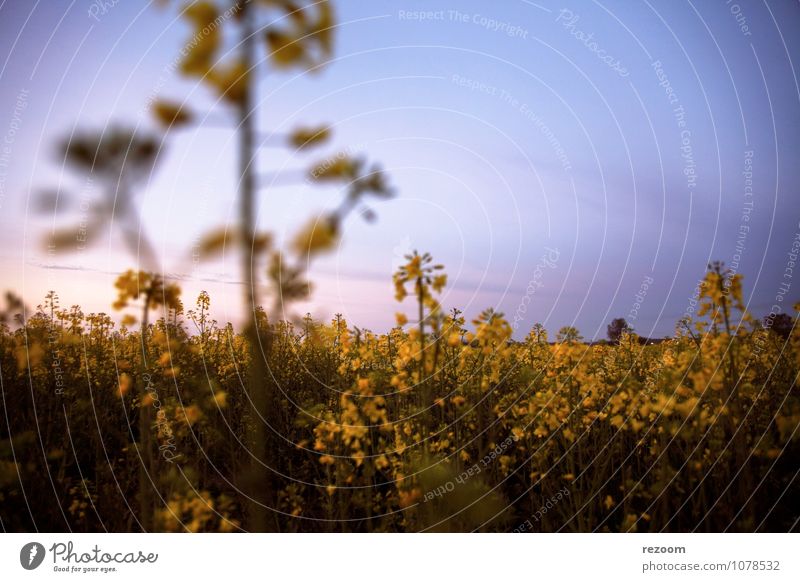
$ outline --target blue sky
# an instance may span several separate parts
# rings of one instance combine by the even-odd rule
[[[259,124],[264,131],[280,133],[299,124],[333,123],[336,137],[325,149],[302,155],[266,147],[258,158],[260,171],[280,178],[260,195],[259,224],[285,238],[317,211],[335,204],[341,192],[294,183],[291,178],[318,158],[349,148],[383,164],[399,194],[394,200],[373,205],[379,217],[374,225],[352,216],[338,251],[316,263],[311,273],[316,289],[310,309],[325,319],[338,310],[356,324],[383,331],[400,307],[393,301],[390,277],[404,251],[430,251],[451,275],[444,305],[461,307],[470,317],[491,306],[520,319],[518,337],[539,320],[553,332],[563,325],[577,325],[586,337],[603,336],[610,318],[635,314],[634,326],[642,335],[666,335],[685,312],[698,280],[711,259],[739,265],[749,306],[758,316],[770,311],[781,283],[792,284],[783,312],[800,296],[800,284],[785,276],[789,252],[800,227],[797,201],[800,101],[795,64],[800,62],[800,6],[795,2],[502,2],[379,2],[335,2],[339,24],[333,61],[319,73],[277,72],[265,64],[259,69]],[[41,239],[50,226],[75,224],[81,208],[35,213],[35,193],[58,186],[80,192],[82,178],[63,169],[55,150],[57,140],[77,128],[103,129],[108,123],[153,128],[146,106],[155,96],[186,102],[208,115],[198,127],[169,135],[156,171],[140,193],[148,237],[158,246],[165,273],[184,274],[185,303],[202,288],[209,290],[217,319],[237,321],[241,310],[236,257],[193,267],[188,258],[195,238],[216,226],[235,225],[236,150],[227,110],[202,86],[168,71],[190,31],[173,2],[166,9],[126,0],[89,15],[93,2],[5,2],[0,5],[1,51],[0,133],[11,139],[0,176],[0,261],[4,288],[17,289],[33,305],[52,287],[66,304],[80,303],[86,311],[109,310],[116,273],[136,264],[110,227],[88,251],[47,257]],[[751,163],[752,196],[745,193],[746,157]],[[635,299],[649,280],[643,302]]]

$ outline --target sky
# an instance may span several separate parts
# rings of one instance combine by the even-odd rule
[[[310,218],[342,199],[339,187],[309,185],[302,174],[315,161],[345,151],[382,164],[397,194],[393,200],[369,202],[378,219],[373,223],[351,215],[336,250],[312,264],[313,300],[295,308],[326,320],[339,311],[351,323],[381,332],[393,325],[395,311],[413,312],[413,305],[394,302],[391,274],[410,250],[426,251],[446,266],[450,281],[441,301],[472,318],[489,306],[506,314],[520,339],[538,321],[554,334],[561,326],[576,325],[587,339],[604,337],[611,318],[625,317],[642,336],[670,335],[677,319],[691,312],[696,287],[710,261],[720,260],[744,276],[745,302],[752,313],[789,312],[800,296],[800,280],[793,279],[800,223],[797,200],[800,99],[795,63],[800,63],[800,5],[795,1],[754,2],[712,1],[506,2],[338,1],[334,55],[320,71],[275,70],[262,52],[258,72],[257,121],[268,142],[256,160],[262,179],[256,221],[282,245]],[[213,314],[219,321],[242,321],[239,258],[230,253],[217,260],[192,260],[192,250],[204,232],[236,225],[236,124],[230,110],[204,86],[175,72],[175,63],[192,30],[179,13],[183,4],[124,1],[3,1],[0,10],[0,283],[34,307],[50,288],[58,291],[63,305],[81,304],[85,312],[111,311],[117,274],[138,264],[124,247],[117,225],[106,223],[91,247],[48,255],[43,241],[53,228],[78,226],[102,195],[59,157],[57,143],[80,131],[130,127],[144,133],[157,131],[148,107],[156,98],[188,103],[198,114],[196,125],[168,134],[154,170],[136,192],[146,236],[157,247],[162,273],[180,280],[187,307],[202,288],[211,293]],[[318,150],[300,153],[280,146],[278,136],[297,126],[324,123],[333,125],[333,141]],[[42,206],[42,192],[64,192],[56,209]],[[274,13],[264,13],[259,25],[274,26]],[[225,47],[235,54],[233,36]]]

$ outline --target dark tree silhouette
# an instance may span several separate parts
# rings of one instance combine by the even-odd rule
[[[633,329],[624,318],[615,318],[607,327],[607,336],[612,343],[618,343],[623,333],[629,333],[633,331]]]
[[[794,321],[792,317],[784,313],[779,314],[771,314],[765,317],[763,321],[764,327],[773,331],[783,338],[787,340],[794,326]]]

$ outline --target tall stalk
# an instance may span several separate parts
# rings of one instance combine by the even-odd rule
[[[265,425],[272,416],[268,409],[273,403],[271,382],[267,381],[266,357],[271,343],[269,336],[262,344],[259,332],[256,313],[259,301],[254,273],[255,265],[255,175],[254,168],[256,152],[255,142],[256,128],[254,105],[255,82],[250,78],[238,107],[239,136],[239,169],[240,237],[242,248],[242,270],[246,316],[246,335],[250,356],[247,378],[247,390],[254,414],[249,426],[248,446],[251,454],[249,474],[245,480],[248,484],[247,530],[260,532],[269,531],[276,529],[269,516],[269,507],[274,507],[273,501],[276,497],[268,468],[273,466],[274,451],[269,445],[270,435]],[[254,75],[254,64],[253,60],[255,33],[250,3],[244,1],[240,4],[241,28],[241,60],[248,75]]]
[[[154,530],[154,499],[152,482],[155,471],[153,448],[152,430],[153,422],[150,404],[144,405],[147,388],[147,383],[145,379],[147,375],[147,335],[149,324],[149,312],[152,295],[152,285],[144,295],[144,302],[140,333],[141,355],[139,362],[139,372],[141,383],[140,398],[141,396],[138,419],[140,455],[139,480],[140,525],[146,533]]]

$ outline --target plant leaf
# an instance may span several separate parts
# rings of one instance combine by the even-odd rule
[[[249,79],[249,73],[244,63],[238,60],[227,66],[218,66],[213,69],[208,77],[210,83],[214,86],[221,97],[235,104],[241,103],[245,96],[248,87]]]
[[[184,106],[173,102],[163,101],[157,101],[153,106],[153,113],[159,123],[167,129],[190,123],[193,118],[192,113]]]
[[[306,51],[301,40],[297,37],[275,29],[271,29],[266,32],[267,47],[274,65],[278,68],[283,69],[302,64],[306,59]]]
[[[308,128],[302,127],[295,129],[289,136],[289,143],[294,147],[298,149],[304,149],[319,145],[330,138],[330,128],[326,126],[320,126],[318,127]]]
[[[185,18],[191,21],[194,27],[194,33],[184,46],[185,56],[181,64],[181,70],[184,74],[192,76],[205,76],[213,65],[214,59],[221,42],[218,18],[218,11],[212,2],[196,2],[187,7],[184,13]]]

